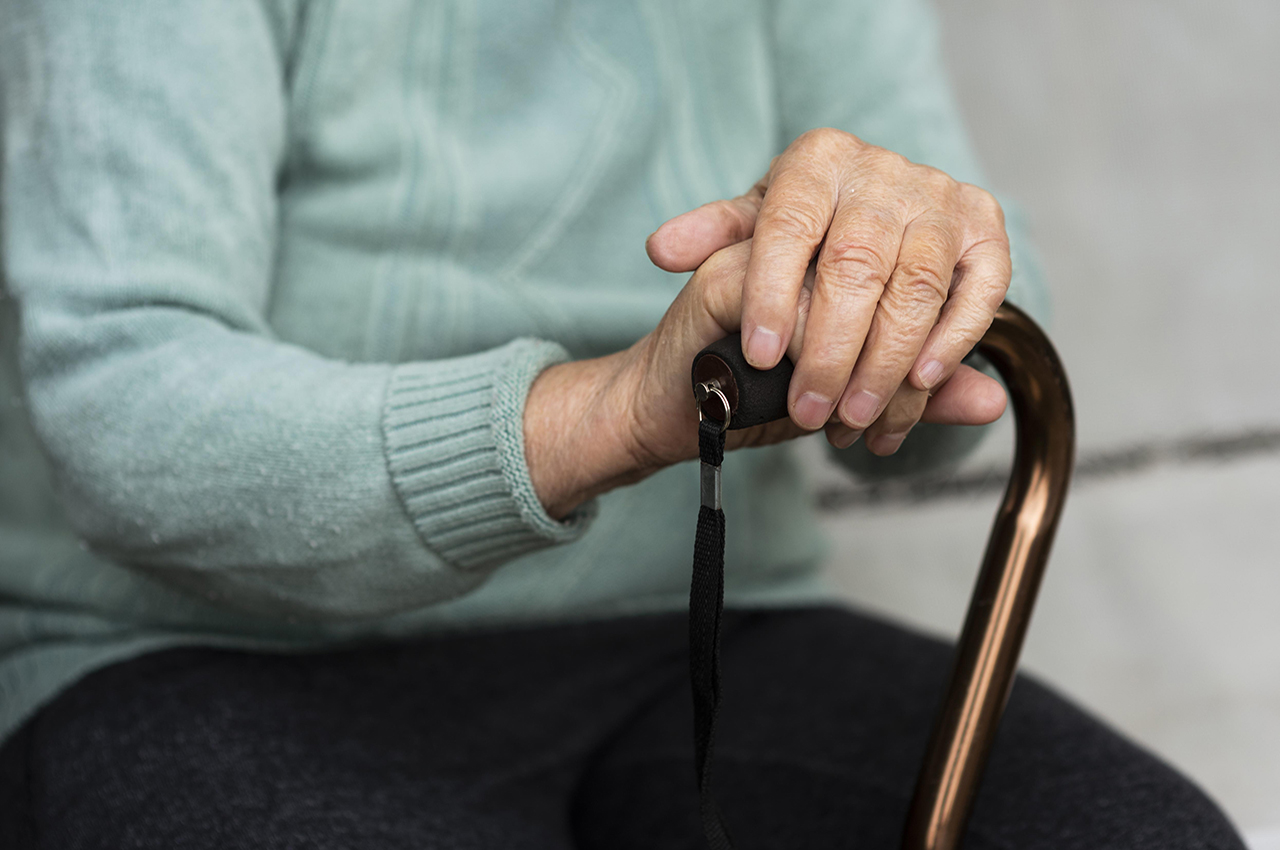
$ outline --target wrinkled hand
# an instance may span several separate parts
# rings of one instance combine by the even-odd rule
[[[717,317],[725,333],[742,328],[745,358],[758,368],[771,368],[788,351],[797,365],[788,396],[791,421],[799,430],[825,428],[831,444],[845,448],[865,433],[865,443],[874,454],[892,454],[918,420],[978,425],[998,418],[1005,405],[1003,389],[993,380],[959,363],[987,329],[1009,286],[1011,264],[1001,208],[989,193],[840,131],[827,129],[805,133],[775,159],[765,177],[743,197],[706,205],[667,222],[650,237],[647,248],[654,263],[671,272],[698,269],[689,287],[711,290],[704,278],[724,275],[727,262],[711,255],[737,242],[748,246],[745,264],[739,305],[720,293]],[[716,268],[703,274],[704,263],[716,263]]]
[[[690,368],[694,356],[709,344],[739,329],[744,309],[745,286],[751,263],[758,250],[750,239],[719,250],[701,264],[664,315],[655,330],[618,356],[620,360],[610,385],[615,391],[609,409],[626,413],[616,419],[624,425],[616,434],[628,448],[635,468],[650,471],[697,456],[697,415],[691,391]],[[984,424],[1001,415],[1005,401],[999,384],[976,370],[963,366],[931,396],[923,391],[925,422]],[[727,448],[775,443],[813,431],[787,418],[773,423],[728,433]],[[790,356],[801,363],[813,321],[804,321],[804,300],[799,301],[791,318],[797,330],[792,334]],[[814,274],[805,277],[813,286]]]
[[[1000,207],[988,193],[836,130],[805,133],[774,161],[766,177],[743,197],[712,203],[667,222],[647,242],[651,259],[665,270],[694,272],[655,329],[630,348],[604,357],[559,364],[544,371],[530,388],[524,415],[525,452],[535,491],[551,516],[561,517],[589,498],[697,456],[696,415],[690,383],[691,360],[704,346],[742,329],[746,358],[759,369],[773,367],[786,352],[797,365],[789,391],[790,419],[728,434],[728,448],[776,442],[824,427],[831,443],[844,448],[863,434],[871,452],[892,454],[916,421],[977,425],[996,420],[1006,406],[1003,390],[996,381],[959,363],[989,326],[1010,282],[1010,260]]]

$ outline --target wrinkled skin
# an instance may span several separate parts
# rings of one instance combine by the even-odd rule
[[[668,271],[694,272],[656,328],[628,350],[608,357],[552,367],[534,383],[526,410],[526,449],[537,492],[553,515],[562,515],[587,498],[697,455],[695,418],[687,371],[694,355],[708,344],[741,329],[746,359],[758,368],[771,368],[787,353],[797,365],[788,396],[790,419],[730,434],[728,448],[777,442],[823,428],[831,444],[845,448],[861,436],[874,454],[893,454],[916,421],[971,425],[992,422],[1003,412],[1006,400],[998,382],[960,363],[988,328],[1008,288],[1012,268],[1000,205],[987,192],[837,130],[814,130],[795,140],[750,191],[735,199],[714,202],[666,222],[647,240],[650,259]],[[564,429],[566,411],[578,425]]]

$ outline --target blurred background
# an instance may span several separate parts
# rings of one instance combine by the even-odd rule
[[[1274,258],[1280,235],[1280,7],[1274,0],[1148,0],[1018,3],[1011,0],[940,0],[954,85],[994,192],[1019,204],[1029,218],[1055,304],[1051,331],[1070,372],[1077,407],[1080,465],[1026,647],[1025,666],[1198,780],[1228,811],[1255,850],[1280,850],[1280,378],[1273,344],[1280,336],[1280,282]],[[957,633],[1010,461],[1012,424],[1006,422],[949,481],[917,481],[871,490],[821,462],[821,445],[809,440],[833,551],[830,566],[853,601],[937,633]]]

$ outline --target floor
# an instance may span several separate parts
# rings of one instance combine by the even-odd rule
[[[1280,5],[1266,0],[1230,0],[1208,5],[1184,0],[1078,0],[1023,4],[997,0],[940,0],[949,62],[970,129],[998,194],[1015,200],[1028,213],[1055,301],[1053,336],[1069,368],[1078,409],[1080,465],[1026,649],[1026,666],[1191,774],[1226,808],[1256,850],[1280,849],[1280,385],[1271,346],[1280,312],[1280,284],[1273,255],[1280,233],[1280,50]],[[1008,464],[1010,424],[1003,426],[949,483],[926,481],[873,491],[822,464],[820,446],[810,446],[827,525],[836,544],[830,567],[852,599],[930,629],[952,633],[958,625]]]

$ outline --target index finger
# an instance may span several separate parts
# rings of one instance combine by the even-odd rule
[[[757,218],[743,292],[742,330],[744,355],[750,364],[761,369],[771,368],[779,362],[790,341],[796,317],[796,307],[809,264],[826,234],[835,212],[838,198],[838,181],[815,165],[786,163],[775,176],[766,193]]]

